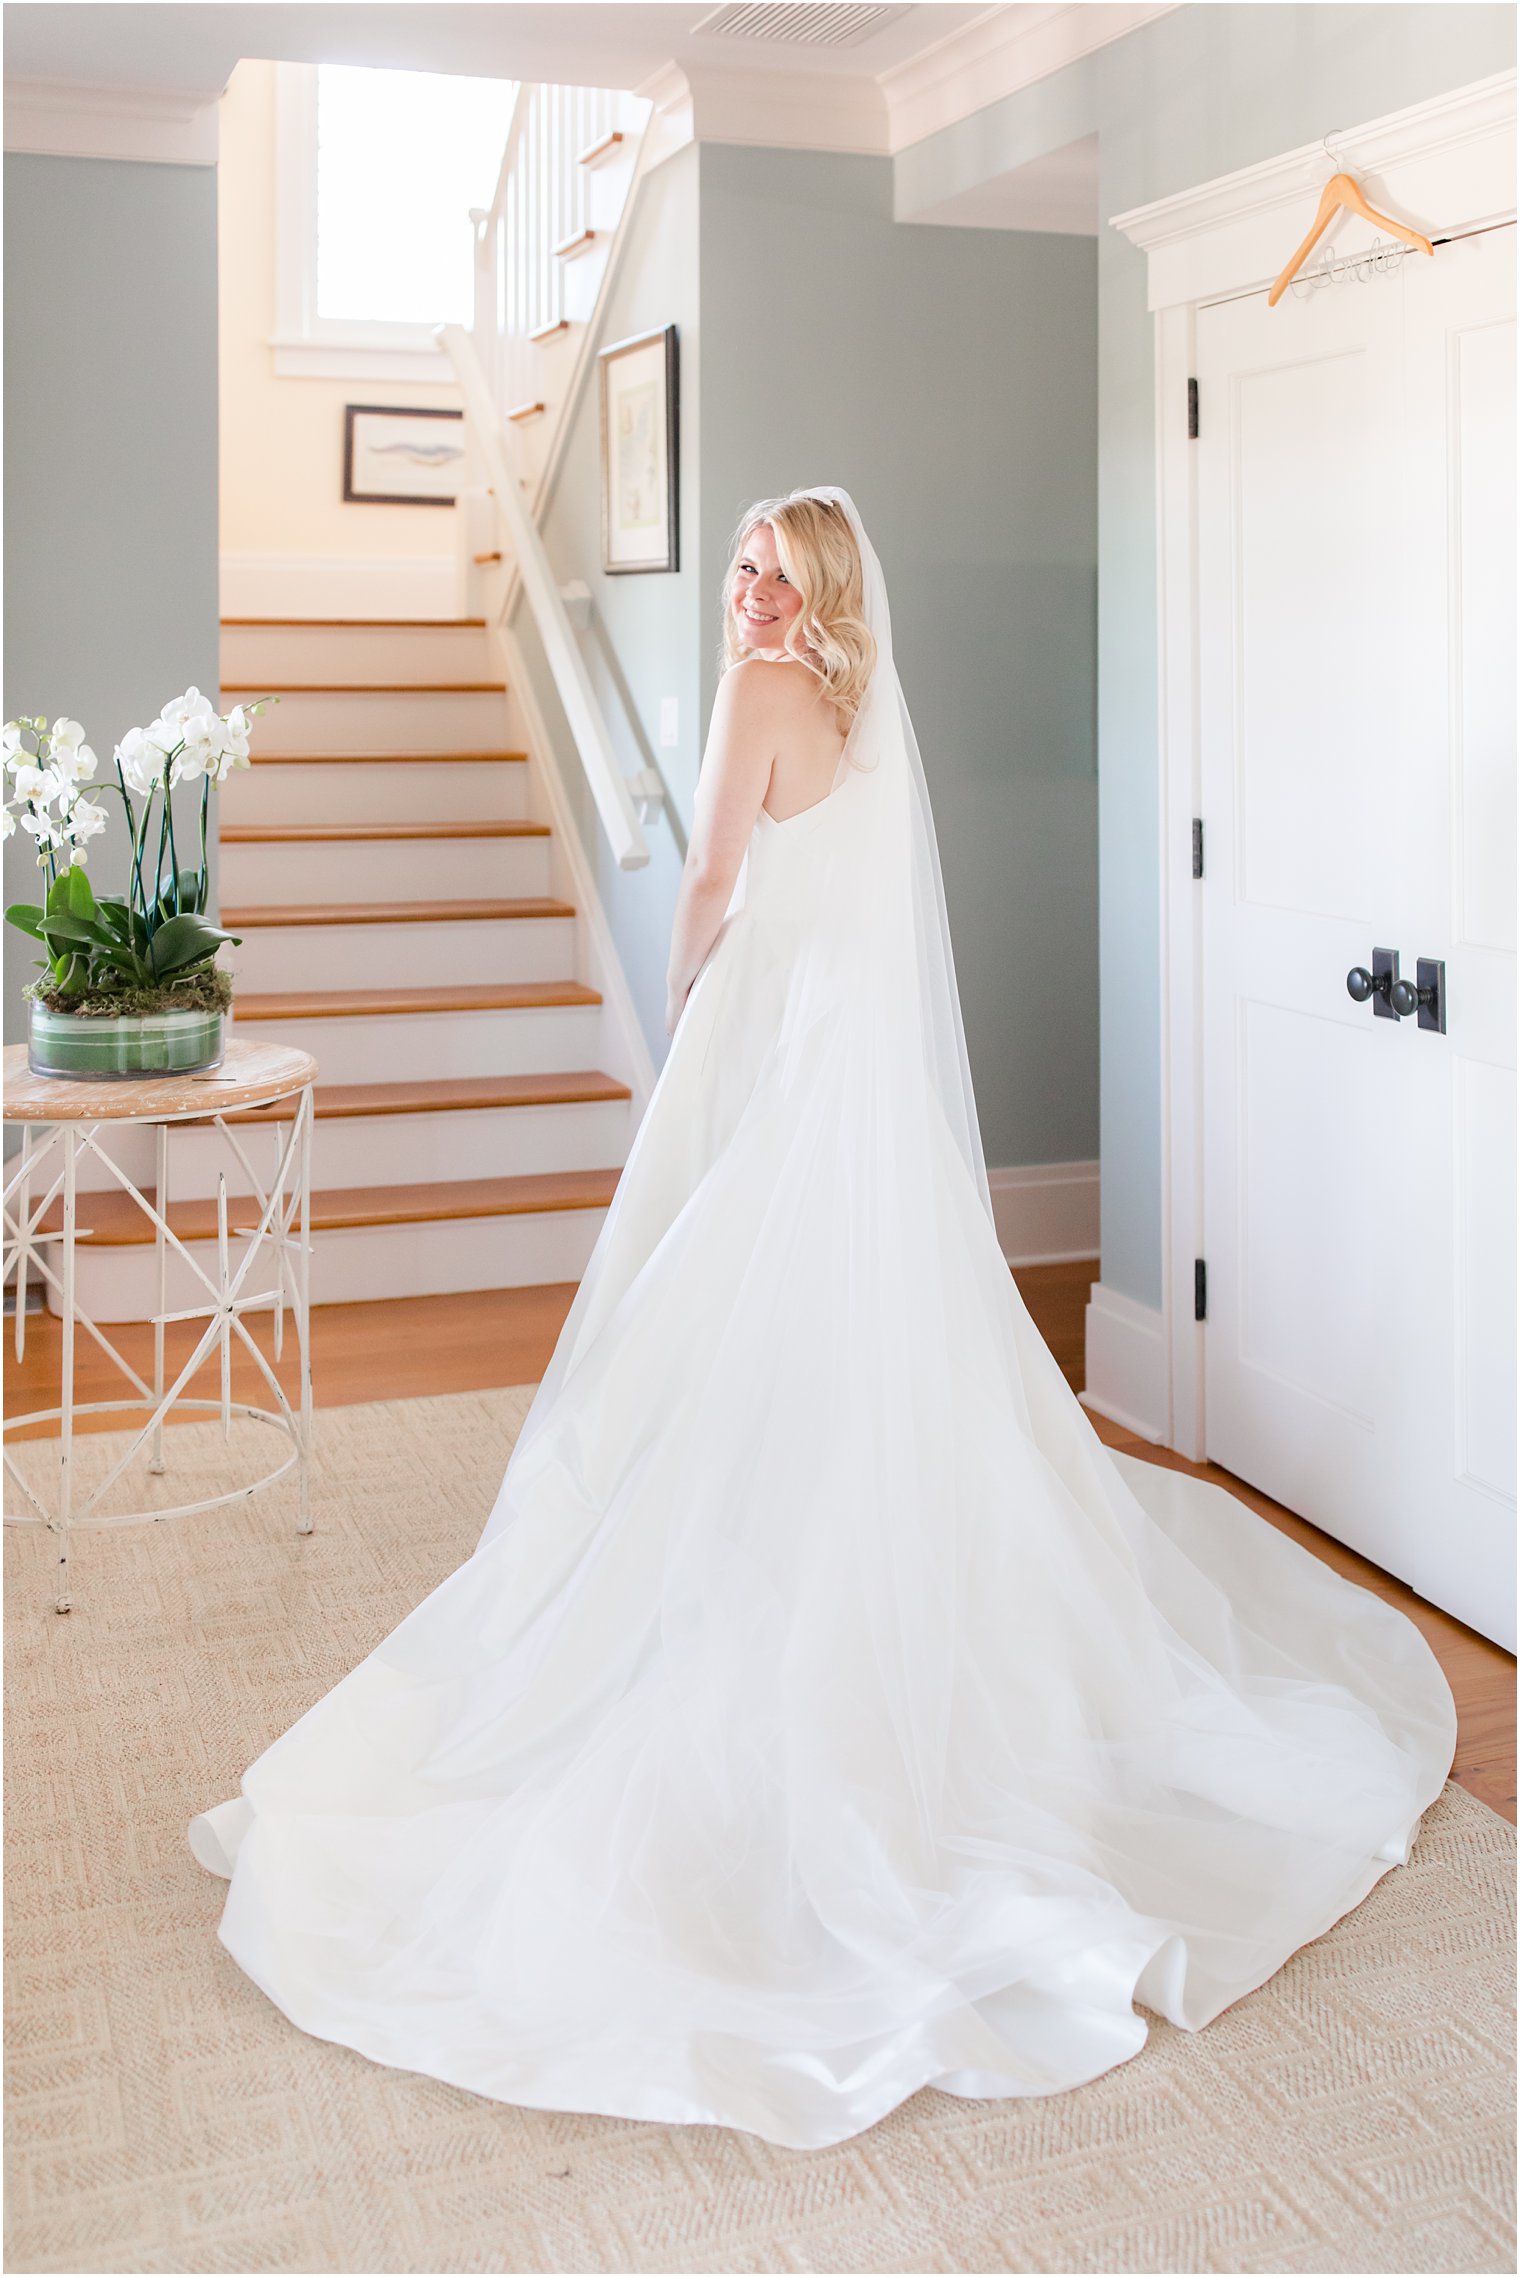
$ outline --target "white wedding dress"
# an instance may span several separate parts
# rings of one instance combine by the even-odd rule
[[[791,2147],[826,2146],[867,2127],[926,2083],[973,2098],[1047,2094],[1085,2082],[1139,2050],[1148,2029],[1134,2003],[1195,2029],[1268,1978],[1398,1864],[1453,1758],[1452,1695],[1418,1629],[1208,1483],[1105,1449],[1026,1312],[995,1237],[968,1082],[924,777],[895,672],[881,571],[847,494],[828,487],[860,538],[879,662],[828,799],[780,824],[762,811],[721,933],[695,982],[590,1263],[474,1554],[248,1769],[240,1794],[193,1821],[195,1856],[231,1881],[219,1936],[246,1973],[305,2031],[511,2104],[737,2126]]]

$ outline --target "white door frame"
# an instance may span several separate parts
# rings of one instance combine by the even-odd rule
[[[1165,1415],[1156,1417],[1163,1441],[1194,1460],[1204,1460],[1204,1336],[1193,1310],[1194,1261],[1202,1252],[1202,1054],[1199,910],[1192,872],[1192,820],[1200,810],[1196,458],[1187,440],[1187,381],[1194,374],[1198,308],[1269,287],[1303,233],[1326,170],[1322,145],[1312,144],[1113,217],[1110,222],[1148,255],[1148,304],[1155,316],[1161,914],[1162,1291]],[[1515,220],[1516,73],[1508,70],[1352,129],[1329,125],[1339,161],[1358,174],[1372,203],[1436,240]],[[1332,233],[1336,251],[1360,251],[1378,233],[1349,214]]]

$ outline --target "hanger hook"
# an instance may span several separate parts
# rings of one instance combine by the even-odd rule
[[[1332,149],[1331,144],[1334,139],[1344,134],[1345,129],[1337,129],[1328,131],[1322,138],[1322,156],[1328,164],[1332,175],[1345,170],[1345,164],[1339,153]]]

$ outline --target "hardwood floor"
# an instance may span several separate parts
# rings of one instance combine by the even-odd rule
[[[330,1405],[475,1390],[535,1381],[542,1374],[576,1290],[565,1285],[315,1308],[312,1324],[313,1371],[317,1400]],[[1442,1664],[1457,1702],[1460,1731],[1453,1777],[1513,1823],[1516,1813],[1515,1663],[1510,1655],[1421,1599],[1402,1584],[1216,1465],[1193,1464],[1094,1414],[1091,1419],[1104,1443],[1220,1483],[1337,1570],[1396,1605],[1419,1625]],[[1083,1314],[1098,1264],[1094,1261],[1021,1269],[1016,1277],[1023,1298],[1074,1391],[1083,1389]],[[34,1313],[27,1321],[25,1359],[14,1362],[10,1320],[5,1322],[7,1408],[43,1407],[57,1400],[59,1326],[52,1318]],[[115,1397],[122,1384],[87,1337],[77,1347],[79,1400]],[[131,1325],[110,1332],[126,1359],[145,1373],[151,1369],[151,1330]],[[251,1362],[239,1354],[233,1368],[233,1397],[257,1401],[261,1390]],[[169,1342],[169,1360],[192,1349],[183,1330]],[[82,1427],[119,1428],[121,1417],[81,1418]],[[218,1389],[209,1369],[196,1389],[212,1397]],[[289,1381],[290,1339],[282,1375]]]

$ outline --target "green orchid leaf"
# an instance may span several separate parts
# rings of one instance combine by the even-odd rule
[[[127,950],[111,948],[99,951],[100,961],[138,986],[149,987],[153,985],[156,977],[150,965]]]
[[[168,920],[153,936],[150,953],[154,973],[161,979],[212,958],[221,946],[238,938],[209,923],[201,916],[185,912]]]
[[[39,933],[51,946],[56,942],[92,945],[98,942],[109,942],[110,936],[102,928],[79,917],[61,914],[45,914],[39,925]]]
[[[67,888],[66,907],[71,915],[81,918],[93,918],[96,912],[95,896],[85,869],[76,864],[67,871],[61,881]]]
[[[5,913],[6,921],[34,939],[42,939],[40,927],[44,912],[38,905],[18,903],[7,909]]]

